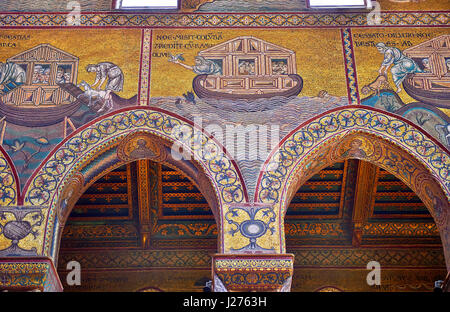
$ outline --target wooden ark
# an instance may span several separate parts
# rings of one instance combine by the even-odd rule
[[[6,61],[20,65],[26,73],[26,82],[1,96],[3,103],[8,105],[29,106],[54,106],[72,103],[74,99],[70,94],[60,88],[59,83],[76,83],[79,59],[73,55],[47,44],[41,44],[10,58]]]
[[[8,59],[7,62],[19,65],[26,72],[26,78],[24,84],[17,84],[11,83],[9,88],[0,92],[0,117],[9,123],[19,125],[39,127],[51,125],[60,122],[78,110],[82,103],[66,91],[68,86],[74,87],[76,83],[79,59],[73,55],[47,44],[41,44]]]
[[[450,35],[443,35],[436,38],[429,40],[418,45],[404,50],[404,54],[414,60],[422,70],[422,73],[416,73],[407,77],[403,83],[405,90],[409,95],[417,100],[427,104],[438,105],[442,107],[450,107]]]
[[[279,46],[251,36],[241,36],[199,52],[199,56],[215,62],[221,69],[221,73],[217,75],[199,75],[194,79],[193,86],[196,93],[200,98],[250,98],[271,97],[276,95],[287,96],[296,96],[302,90],[302,80],[296,71],[296,65],[295,52]]]

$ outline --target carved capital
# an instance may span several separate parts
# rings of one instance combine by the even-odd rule
[[[253,291],[260,292],[264,291],[269,292],[289,292],[290,290],[293,272],[294,255],[290,254],[263,254],[259,255],[239,254],[230,255],[228,254],[216,254],[212,256],[213,270],[213,289],[215,292],[234,291],[242,291],[246,292]]]
[[[48,258],[42,257],[23,258],[21,257],[11,257],[7,258],[0,258],[0,291],[32,291],[55,292],[61,292],[63,288],[52,260]]]

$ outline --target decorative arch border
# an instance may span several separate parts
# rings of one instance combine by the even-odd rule
[[[338,108],[324,113],[302,124],[285,137],[271,153],[263,165],[257,183],[254,201],[273,204],[281,226],[289,195],[289,187],[301,167],[306,165],[320,149],[334,141],[334,144],[343,138],[354,133],[368,134],[379,138],[403,151],[426,169],[428,177],[420,177],[428,181],[430,176],[438,184],[443,198],[450,199],[450,158],[449,151],[424,131],[401,117],[376,109],[365,106],[353,106]],[[280,240],[284,242],[283,236],[280,230]],[[284,251],[282,242],[280,252]],[[434,217],[434,211],[430,211]]]
[[[67,220],[72,209],[78,199],[89,187],[106,174],[119,167],[127,164],[141,160],[149,160],[163,164],[181,172],[199,189],[211,208],[217,224],[220,225],[219,207],[216,189],[210,184],[210,178],[204,171],[202,166],[196,160],[182,161],[173,158],[170,154],[170,149],[171,143],[146,131],[140,130],[133,131],[122,138],[111,143],[102,144],[99,148],[91,151],[82,165],[77,167],[72,176],[69,176],[64,180],[56,211],[58,219],[58,226],[62,228]],[[134,139],[145,139],[146,143],[152,145],[148,149],[151,153],[141,158],[129,155],[130,150],[125,147],[132,145]],[[137,168],[139,170],[149,170]],[[147,199],[139,198],[143,201]],[[62,204],[64,200],[64,207]]]
[[[242,176],[236,163],[227,153],[224,147],[211,136],[192,122],[182,117],[159,108],[151,107],[131,107],[105,115],[80,128],[60,143],[33,174],[26,186],[23,193],[24,206],[43,206],[48,208],[44,233],[42,254],[49,253],[52,248],[54,238],[59,234],[54,231],[55,226],[57,206],[65,186],[81,167],[110,145],[116,144],[132,132],[146,132],[169,142],[177,144],[200,165],[213,186],[220,208],[231,203],[239,203],[248,200],[247,191]]]
[[[18,176],[14,165],[11,159],[5,150],[0,145],[0,206],[12,206],[17,205],[20,189]]]

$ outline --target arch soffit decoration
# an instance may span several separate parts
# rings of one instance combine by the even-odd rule
[[[49,207],[46,218],[45,234],[43,248],[43,253],[49,252],[56,233],[53,231],[59,203],[63,200],[63,195],[70,193],[69,189],[82,189],[85,183],[79,169],[94,159],[105,150],[117,145],[128,136],[151,136],[166,142],[178,144],[183,155],[191,155],[193,160],[202,168],[216,194],[220,209],[225,207],[229,204],[242,202],[248,200],[247,193],[240,171],[235,163],[220,144],[213,137],[184,118],[158,108],[150,107],[133,107],[114,112],[99,118],[80,128],[60,143],[33,174],[24,191],[24,205]],[[146,141],[151,144],[150,150],[159,144]],[[65,203],[69,206],[74,204],[73,200]],[[123,157],[118,149],[119,159]],[[124,163],[131,161],[123,158]]]
[[[385,140],[373,135],[358,131],[351,132],[338,139],[332,139],[323,143],[321,147],[314,150],[293,170],[291,175],[292,179],[286,184],[285,195],[282,200],[281,207],[288,207],[297,190],[308,180],[315,174],[336,162],[352,158],[366,161],[386,170],[400,179],[414,191],[419,196],[435,219],[436,222],[440,227],[446,223],[448,211],[448,207],[447,198],[438,182],[432,176],[424,166],[406,152]],[[280,212],[285,214],[286,210]]]
[[[450,158],[448,150],[426,133],[403,118],[372,108],[358,106],[332,110],[306,122],[294,130],[282,140],[277,148],[273,150],[264,164],[260,173],[255,194],[255,201],[271,203],[276,205],[280,216],[284,215],[288,204],[296,191],[310,177],[328,165],[340,160],[356,158],[368,161],[394,174],[416,192],[430,211],[438,225],[445,225],[450,214],[448,205],[450,181]]]
[[[209,177],[226,177],[228,184],[221,183],[221,179],[212,180],[215,186],[219,185],[217,195],[223,204],[247,201],[245,186],[235,163],[227,157],[221,157],[217,164],[217,157],[211,157],[211,153],[203,153],[199,146],[205,147],[209,144],[223,150],[209,135],[201,131],[200,144],[192,144],[192,136],[176,137],[180,132],[172,131],[175,126],[195,133],[193,124],[183,118],[157,108],[145,107],[135,107],[122,110],[99,118],[84,126],[60,143],[33,175],[25,190],[25,205],[36,205],[30,201],[33,194],[40,201],[39,205],[51,207],[47,216],[45,248],[50,244],[49,229],[53,228],[55,217],[55,206],[69,178],[75,177],[76,169],[90,157],[106,146],[116,143],[126,135],[134,131],[144,130],[173,142],[177,141],[185,147],[191,146],[194,157],[213,174]],[[320,146],[326,146],[330,139],[337,141],[351,133],[360,132],[371,134],[397,147],[411,156],[426,168],[429,174],[423,179],[432,177],[441,187],[447,200],[443,202],[448,205],[449,189],[449,152],[443,146],[414,125],[400,117],[376,109],[358,106],[335,109],[324,113],[300,126],[283,139],[266,161],[260,174],[255,194],[255,201],[273,203],[281,208],[288,198],[287,187],[291,184],[297,169],[307,164],[306,159]],[[71,150],[71,143],[73,147],[80,144],[86,147],[83,152]],[[436,202],[437,198],[430,198],[427,203]],[[47,191],[47,196],[42,196],[39,191]],[[55,168],[63,169],[55,172]]]
[[[107,146],[103,150],[98,152],[96,157],[90,158],[80,166],[64,185],[57,208],[59,226],[62,227],[67,219],[71,210],[81,195],[93,184],[99,179],[108,173],[122,166],[135,161],[147,159],[159,163],[163,164],[173,169],[181,172],[198,188],[208,202],[217,221],[219,221],[218,211],[219,207],[215,189],[210,180],[199,163],[195,159],[187,160],[178,160],[173,158],[170,153],[170,143],[166,140],[156,136],[151,133],[139,130],[126,135],[122,140],[114,144]],[[101,157],[111,150],[114,150],[113,157]],[[90,165],[94,164],[102,169],[97,175],[98,170],[93,170]],[[67,200],[63,212],[61,208],[61,201]],[[143,143],[144,148],[139,148],[139,141]]]
[[[107,165],[108,169],[87,181],[82,174],[77,171],[73,176],[69,177],[63,188],[57,204],[56,214],[58,219],[58,231],[54,231],[53,238],[52,257],[57,261],[59,256],[59,252],[63,231],[62,231],[69,216],[76,203],[85,191],[99,179],[110,172],[124,165],[142,159],[129,159],[125,158],[119,157],[119,162],[113,161],[113,165]],[[178,170],[185,174],[188,179],[199,189],[207,201],[213,211],[216,223],[221,222],[218,213],[218,204],[215,190],[206,174],[202,170],[200,165],[195,160],[187,161],[199,171],[195,173],[201,178],[197,179],[190,176],[191,172],[187,171],[185,166],[181,166],[177,164],[177,160],[170,160],[171,156],[167,155],[168,159],[164,159],[164,155],[158,154],[155,158],[149,155],[146,159],[150,159],[165,165],[175,170]],[[136,137],[149,137],[161,144],[167,144],[168,142],[156,137],[151,134],[146,132],[139,131],[130,133],[117,144],[113,144],[107,148],[112,149],[117,149],[119,154],[121,149]],[[63,211],[61,204],[67,199],[65,211]],[[158,148],[158,144],[151,149],[154,151]],[[88,162],[84,162],[85,166],[91,164]],[[106,164],[112,161],[107,159]],[[145,292],[152,291],[144,289]]]

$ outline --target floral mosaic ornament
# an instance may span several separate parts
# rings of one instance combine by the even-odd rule
[[[5,239],[10,241],[11,243],[9,247],[0,251],[0,257],[9,256],[34,256],[38,254],[38,250],[36,246],[19,246],[20,243],[31,234],[33,236],[31,244],[29,240],[25,245],[34,245],[33,241],[38,241],[37,237],[41,236],[40,229],[44,219],[44,215],[41,207],[0,207],[0,220],[7,220],[2,226],[0,223],[0,233]]]
[[[291,172],[284,187],[283,196],[278,204],[282,214],[284,209],[290,201],[297,190],[302,185],[313,175],[325,167],[348,158],[354,158],[372,163],[388,171],[402,181],[411,188],[428,208],[438,227],[447,224],[448,200],[441,187],[423,165],[412,156],[399,147],[394,145],[389,142],[374,135],[358,131],[354,131],[348,133],[340,134],[322,143],[299,161]]]
[[[162,112],[156,112],[141,109],[126,111],[106,118],[88,127],[83,129],[67,140],[50,157],[31,182],[25,197],[25,203],[33,205],[45,205],[50,202],[50,198],[53,194],[60,179],[82,159],[82,155],[86,154],[98,145],[117,137],[122,136],[136,130],[145,130],[174,142],[178,142],[185,147],[192,150],[194,157],[204,164],[221,192],[220,197],[225,202],[239,202],[243,200],[243,189],[240,183],[239,174],[234,167],[233,163],[221,152],[222,148],[215,142],[189,124]],[[197,139],[194,135],[200,135]]]
[[[264,248],[257,244],[257,239],[267,234],[270,236],[275,233],[274,223],[276,219],[276,215],[272,206],[272,205],[252,203],[253,204],[247,204],[231,205],[225,215],[225,219],[231,227],[225,234],[233,236],[237,233],[248,239],[249,243],[243,247],[239,248],[230,248],[230,251],[242,253],[273,253],[276,248]]]
[[[0,155],[0,206],[7,206],[16,204],[17,198],[17,194],[16,183],[11,168],[8,163],[7,160]]]

